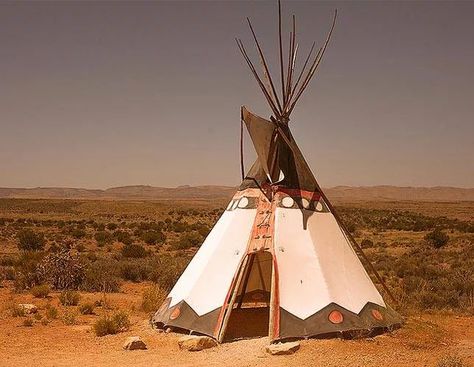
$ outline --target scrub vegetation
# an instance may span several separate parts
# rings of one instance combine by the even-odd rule
[[[12,330],[24,332],[25,343],[33,335],[61,344],[74,339],[82,329],[87,338],[101,338],[105,343],[115,337],[141,334],[146,326],[146,320],[159,308],[169,291],[202,243],[227,204],[223,201],[134,202],[125,201],[46,200],[0,199],[0,316],[4,325],[4,337],[8,339]],[[335,202],[342,218],[398,300],[398,305],[385,299],[407,319],[405,326],[394,334],[394,338],[381,339],[381,348],[396,349],[410,358],[425,351],[433,366],[456,366],[467,357],[453,355],[446,329],[463,330],[467,324],[471,325],[474,313],[474,203],[384,202]],[[33,314],[26,311],[21,305],[33,303],[39,309]],[[352,357],[355,363],[364,364],[358,359],[360,354]],[[84,341],[86,349],[96,342]],[[115,346],[121,343],[122,339],[112,339]],[[365,344],[358,345],[362,353]],[[437,348],[434,355],[429,348]],[[467,338],[459,333],[462,340]]]

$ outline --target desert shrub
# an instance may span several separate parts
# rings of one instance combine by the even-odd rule
[[[146,243],[150,245],[156,245],[156,244],[165,242],[166,238],[166,236],[160,231],[146,231],[141,234],[141,239]]]
[[[113,236],[117,241],[122,243],[126,245],[131,245],[133,241],[131,236],[130,233],[124,231],[118,230],[116,230],[113,234]]]
[[[49,245],[48,251],[53,253],[61,251],[61,247],[57,245],[58,244],[54,242]]]
[[[449,354],[450,355],[446,355],[439,360],[436,366],[439,367],[463,367],[465,366],[461,358],[457,355]]]
[[[4,267],[0,268],[0,281],[3,280],[9,280],[11,281],[16,279],[15,271],[14,267],[10,266],[6,267]]]
[[[106,227],[109,230],[113,231],[113,230],[117,229],[118,225],[115,223],[111,222],[107,224]]]
[[[94,309],[95,307],[93,303],[88,302],[81,305],[80,304],[79,310],[82,315],[91,315],[94,313]]]
[[[204,238],[209,234],[210,230],[209,226],[206,225],[206,224],[199,222],[198,222],[189,226],[189,229],[196,231]]]
[[[178,220],[176,221],[171,222],[168,226],[169,230],[175,232],[180,233],[185,232],[188,228],[188,227],[187,223],[180,221],[178,217]]]
[[[32,318],[31,317],[27,317],[29,318],[24,319],[22,325],[26,327],[32,327],[34,322]]]
[[[59,297],[60,303],[64,306],[74,306],[78,305],[80,298],[80,293],[76,291],[68,290],[62,291]]]
[[[162,255],[160,256],[156,256],[151,260],[150,265],[152,270],[150,274],[149,279],[157,284],[163,291],[169,292],[176,282],[182,273],[189,262],[190,258],[182,257],[174,257],[167,255]]]
[[[34,297],[39,298],[47,298],[51,289],[50,290],[50,286],[47,284],[41,284],[43,285],[38,285],[31,288],[31,293]]]
[[[44,317],[38,312],[34,314],[33,318],[38,321],[39,321]]]
[[[124,311],[119,311],[114,314],[112,318],[115,324],[116,324],[119,331],[120,332],[126,331],[130,328],[131,324],[129,317],[129,315]]]
[[[94,330],[96,335],[100,337],[102,336],[115,334],[129,330],[131,324],[129,318],[128,314],[122,311],[120,311],[111,316],[106,315],[102,317],[95,322],[94,326]]]
[[[76,250],[79,252],[84,252],[86,249],[85,245],[81,243],[82,244],[77,244],[76,246]]]
[[[102,247],[103,246],[107,244],[109,244],[113,242],[113,236],[108,232],[102,230],[95,233],[94,238],[97,242],[98,246]]]
[[[118,292],[120,288],[120,281],[117,275],[118,271],[116,264],[103,260],[99,260],[88,265],[85,270],[85,276],[80,288],[85,291],[92,292]]]
[[[10,266],[13,267],[16,263],[15,258],[12,256],[5,256],[0,258],[0,266],[6,267]]]
[[[85,237],[86,235],[86,234],[85,230],[78,228],[74,228],[70,233],[71,236],[76,239],[80,239]]]
[[[50,304],[48,304],[45,309],[46,314],[46,318],[50,320],[57,319],[58,315],[58,311],[56,307],[55,307]]]
[[[11,305],[10,309],[12,317],[23,317],[26,315],[25,310],[24,308],[16,304],[12,304],[14,305]]]
[[[51,253],[44,257],[38,266],[37,272],[40,279],[52,285],[56,289],[77,289],[81,284],[84,278],[84,264],[81,259],[71,253],[70,251],[64,249],[57,253]]]
[[[123,257],[130,258],[143,258],[147,256],[148,254],[145,248],[142,246],[138,244],[130,244],[124,246],[121,251]]]
[[[76,319],[77,315],[75,311],[73,310],[67,310],[63,313],[62,318],[62,320],[65,325],[75,325],[76,323]]]
[[[364,248],[370,248],[374,247],[374,246],[373,242],[369,239],[363,239],[361,242],[361,247]]]
[[[424,237],[426,241],[428,241],[432,246],[436,248],[440,248],[445,245],[446,245],[449,240],[449,236],[439,228],[436,228],[436,229],[429,233]]]
[[[41,251],[44,249],[45,241],[43,233],[36,233],[30,229],[26,229],[18,232],[17,236],[18,240],[18,248],[23,251]]]
[[[15,271],[15,283],[14,281],[15,289],[18,291],[30,288],[35,285],[43,283],[38,275],[37,270],[38,265],[41,261],[45,254],[41,252],[31,251],[25,251],[20,254],[14,267]]]
[[[196,231],[191,231],[193,232],[186,233],[180,237],[179,241],[175,244],[174,249],[183,250],[181,249],[186,249],[199,246],[201,244],[203,240],[203,236],[201,235]]]
[[[148,312],[153,312],[157,310],[163,302],[166,297],[167,293],[160,288],[160,287],[156,285],[146,289],[143,293],[141,307],[143,311]]]
[[[151,267],[147,261],[139,260],[129,260],[125,261],[122,261],[118,264],[119,268],[120,275],[122,279],[134,282],[140,282],[149,279],[149,275],[151,272]]]

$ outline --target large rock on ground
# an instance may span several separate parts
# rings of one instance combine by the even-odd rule
[[[272,355],[289,355],[294,353],[298,350],[300,349],[300,343],[298,342],[288,342],[286,343],[280,343],[268,345],[266,348],[267,353],[268,353]]]
[[[123,346],[123,349],[128,350],[146,350],[147,348],[146,344],[143,342],[139,336],[133,336],[135,337],[131,337],[127,338]]]
[[[33,304],[19,304],[18,307],[23,310],[24,313],[28,315],[29,314],[35,314],[38,310],[37,306],[36,306]]]
[[[209,337],[203,336],[183,336],[178,341],[179,348],[190,351],[198,351],[214,347],[218,345],[217,341]]]

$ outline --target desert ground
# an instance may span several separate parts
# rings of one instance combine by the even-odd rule
[[[181,334],[159,332],[151,328],[148,320],[197,249],[225,206],[225,199],[189,199],[176,201],[25,199],[0,199],[0,366],[223,366],[291,366],[295,365],[330,366],[474,366],[474,202],[360,201],[352,202],[341,200],[335,203],[344,220],[397,298],[399,303],[393,306],[406,318],[402,328],[376,337],[352,340],[338,339],[311,339],[301,341],[301,349],[291,356],[271,356],[264,351],[269,339],[260,337],[229,342],[201,352],[181,351],[176,343]],[[51,274],[58,258],[66,264],[80,265],[80,275],[64,287]],[[125,326],[103,336],[98,336],[98,321],[112,318],[118,313],[126,314]],[[147,345],[148,350],[126,351],[121,347],[128,336],[140,336]],[[30,315],[18,311],[18,304],[35,304],[39,311]],[[67,294],[77,296],[76,301],[66,302]]]

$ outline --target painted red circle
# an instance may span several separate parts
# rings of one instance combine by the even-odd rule
[[[343,322],[344,318],[341,312],[335,310],[331,312],[328,317],[329,321],[334,324],[339,324]]]
[[[178,307],[176,308],[172,311],[170,315],[170,319],[173,320],[179,317],[180,315],[180,308]]]
[[[381,312],[379,310],[373,309],[372,311],[371,309],[372,316],[377,320],[381,321],[383,320],[383,316]]]

